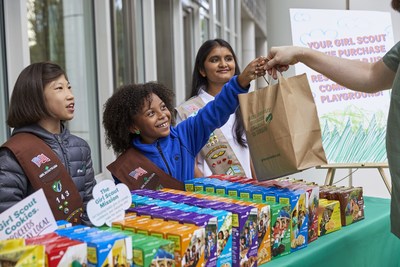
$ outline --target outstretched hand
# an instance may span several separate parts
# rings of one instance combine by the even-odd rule
[[[268,73],[270,75],[275,79],[277,79],[277,71],[279,72],[288,71],[289,65],[293,65],[299,62],[298,56],[302,54],[302,48],[293,46],[282,46],[280,47],[273,47],[271,48],[267,57],[267,62],[265,65],[265,69]]]
[[[264,76],[266,73],[265,65],[267,61],[265,57],[260,57],[255,59],[249,63],[238,77],[238,81],[239,85],[243,88],[247,87],[250,83],[253,80],[261,76]]]

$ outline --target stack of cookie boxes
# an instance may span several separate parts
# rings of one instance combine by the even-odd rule
[[[252,200],[261,198],[269,204],[273,203],[290,204],[290,208],[285,209],[289,215],[291,220],[291,224],[289,228],[291,229],[291,252],[304,248],[309,243],[318,238],[318,216],[319,196],[319,186],[315,184],[302,182],[304,181],[285,178],[259,182],[253,179],[223,175],[216,175],[212,178],[217,178],[223,181],[227,181],[233,183],[240,183],[242,181],[253,186],[247,191],[255,191],[252,195]],[[287,219],[281,219],[278,223],[282,229],[282,224],[286,226],[288,221]],[[271,238],[275,240],[278,231],[274,230]],[[259,190],[265,192],[265,195],[258,194]],[[242,198],[242,192],[247,193],[246,189],[239,194]],[[188,180],[188,184],[192,183]]]
[[[262,264],[268,262],[270,259],[270,242],[269,238],[270,234],[270,227],[268,227],[270,218],[270,206],[263,203],[259,203],[236,199],[223,197],[210,193],[203,192],[204,194],[193,192],[189,193],[170,189],[162,189],[177,194],[186,194],[197,198],[206,200],[217,204],[212,206],[216,209],[220,209],[224,206],[218,203],[233,204],[244,207],[250,208],[250,215],[244,214],[245,221],[234,224],[232,232],[234,239],[234,244],[238,244],[238,246],[232,246],[233,258],[242,263],[253,263],[257,261],[258,264]],[[233,211],[233,217],[238,216],[237,212]]]
[[[102,227],[103,230],[113,233],[119,233],[131,237],[132,241],[132,245],[133,257],[131,264],[127,266],[143,267],[146,266],[174,266],[175,262],[174,255],[174,242],[163,238],[134,233],[128,230],[123,230],[117,227]],[[113,267],[123,266],[117,262]]]
[[[121,229],[127,230],[146,235],[159,237],[175,242],[174,250],[175,266],[183,266],[187,265],[196,266],[210,266],[212,263],[215,267],[215,257],[209,257],[205,253],[205,246],[206,242],[205,238],[206,232],[206,228],[213,232],[216,227],[217,220],[215,216],[190,212],[186,212],[176,209],[172,209],[161,204],[164,201],[143,195],[138,199],[136,194],[132,195],[135,207],[130,208],[128,217],[123,221],[113,223],[113,227],[119,225]],[[150,190],[146,193],[153,194],[154,192]],[[147,221],[140,223],[141,220]]]
[[[194,194],[196,197],[205,198],[218,202],[233,203],[245,206],[249,206],[257,208],[257,216],[250,221],[248,223],[242,231],[241,236],[244,237],[257,235],[256,239],[250,241],[246,241],[246,243],[251,243],[257,246],[258,257],[257,260],[258,264],[262,264],[271,260],[271,252],[270,233],[271,229],[270,225],[271,221],[271,205],[261,201],[252,201],[251,199],[238,194],[240,192],[238,188],[230,187],[229,189],[220,185],[216,186],[216,190],[220,189],[219,192],[225,191],[229,191],[230,197],[226,197],[222,195],[212,193],[210,190],[207,194],[203,191],[199,191]],[[273,209],[281,209],[282,206],[274,205]],[[289,237],[289,233],[287,232],[285,237]],[[256,189],[252,191],[256,194]],[[262,191],[257,193],[262,194]]]
[[[33,237],[26,239],[20,238],[16,239],[2,240],[0,242],[0,266],[47,266],[51,267],[60,266],[67,266],[72,263],[76,265],[83,266],[87,264],[87,243],[77,241],[64,237],[60,236],[55,233],[49,233],[39,236]]]
[[[324,186],[320,190],[320,194],[321,202],[319,207],[320,213],[324,216],[320,216],[320,235],[323,235],[341,228],[341,226],[346,226],[364,219],[364,204],[363,191],[361,187],[346,187]]]
[[[132,242],[131,238],[120,233],[112,233],[101,230],[97,228],[91,228],[87,226],[77,225],[61,229],[56,230],[56,234],[60,236],[86,243],[87,245],[87,265],[94,267],[107,266],[105,265],[112,266],[117,263],[127,265],[132,262]]]
[[[288,178],[282,178],[260,182],[250,178],[225,175],[215,175],[210,178],[205,178],[195,179],[186,183],[186,190],[196,189],[209,192],[212,192],[212,185],[214,185],[215,193],[228,196],[237,195],[241,198],[251,198],[253,201],[261,199],[269,204],[274,202],[290,204],[290,209],[287,210],[291,219],[291,252],[305,247],[305,245],[328,233],[340,230],[342,226],[345,226],[363,219],[364,217],[364,201],[361,187],[349,187],[321,186],[301,180]],[[272,255],[282,252],[284,248],[275,249],[281,245],[272,244]],[[278,233],[272,223],[272,229],[271,240],[277,239]],[[304,235],[305,221],[308,221],[308,235]],[[277,224],[286,226],[288,222],[287,220],[280,220]],[[238,192],[233,192],[235,187],[239,189]],[[215,178],[216,178],[222,181],[216,181]],[[239,183],[242,185],[234,186]]]
[[[249,183],[238,183],[242,178],[233,177],[234,182],[222,179],[220,180],[212,178],[197,178],[186,183],[185,186],[186,190],[197,189],[197,193],[204,193],[217,195],[226,200],[233,201],[242,205],[258,206],[258,214],[256,222],[257,228],[257,232],[260,232],[259,237],[263,237],[256,241],[258,249],[258,264],[262,264],[271,260],[271,257],[278,257],[283,256],[291,252],[290,242],[291,234],[291,230],[290,205],[286,203],[280,204],[277,200],[275,192],[268,188],[252,185],[250,179],[242,180]],[[271,231],[273,231],[273,236]]]
[[[309,211],[310,196],[312,199],[311,203],[318,203],[318,186],[303,185],[292,185],[292,189],[280,187],[273,184],[258,184],[255,180],[221,175],[213,178],[197,178],[191,181],[187,181],[185,185],[186,190],[196,189],[200,192],[206,192],[231,198],[245,199],[251,202],[261,202],[270,207],[269,227],[271,232],[270,237],[270,248],[269,253],[272,258],[279,257],[306,247],[308,243],[317,238],[316,231],[318,226],[317,215],[312,215],[310,222]],[[264,219],[258,218],[258,224],[264,223]],[[260,255],[264,255],[261,249],[258,254],[261,260]],[[309,237],[313,238],[309,242]],[[314,208],[313,212],[317,212]],[[226,179],[228,177],[232,179]]]
[[[184,236],[178,236],[181,232],[175,225],[175,237],[171,239],[174,229],[171,227],[171,233],[164,237],[176,241],[176,250],[178,254],[176,254],[176,266],[183,266],[187,263],[186,256],[188,249],[193,251],[193,245],[199,249],[199,255],[202,255],[204,264],[199,262],[196,266],[222,266],[227,263],[231,265],[232,260],[231,256],[231,252],[228,248],[232,242],[231,234],[232,228],[232,214],[228,212],[220,210],[214,210],[207,208],[201,208],[198,206],[185,204],[185,202],[194,202],[198,199],[192,199],[186,196],[159,191],[143,190],[134,190],[132,195],[133,205],[136,207],[129,210],[139,217],[145,216],[146,212],[142,212],[150,206],[155,205],[159,208],[147,213],[154,220],[162,219],[166,224],[177,224],[181,226],[196,226],[203,231],[201,235],[197,234],[195,241],[187,244],[182,243]],[[177,202],[172,202],[169,198]],[[163,232],[163,229],[158,230]],[[220,236],[222,232],[223,237]]]
[[[257,253],[257,249],[256,242],[253,242],[251,246],[245,248],[240,246],[240,232],[244,231],[245,225],[249,224],[250,220],[256,221],[258,209],[252,206],[244,206],[233,203],[220,202],[197,197],[190,195],[186,195],[187,192],[177,190],[175,191],[162,191],[140,190],[136,190],[132,192],[132,197],[134,201],[136,195],[146,195],[150,198],[171,201],[168,199],[173,199],[176,204],[171,207],[183,210],[189,210],[190,208],[178,206],[178,203],[182,203],[188,206],[191,206],[195,213],[202,213],[207,212],[211,215],[215,216],[217,223],[216,227],[206,227],[206,238],[204,254],[208,261],[206,261],[204,266],[237,266],[241,263],[250,262],[256,265]],[[216,258],[216,264],[209,259]],[[134,205],[139,205],[136,201]],[[181,223],[185,223],[182,219]]]
[[[80,225],[73,226],[69,225],[66,227],[60,228],[54,232],[35,237],[24,239],[16,239],[0,241],[0,266],[5,266],[9,263],[13,266],[44,266],[48,267],[73,266],[84,266],[93,267],[108,266],[112,267],[123,266],[134,266],[138,267],[159,266],[174,266],[174,243],[168,240],[134,233],[131,231],[124,231],[120,228],[101,227],[101,229]]]

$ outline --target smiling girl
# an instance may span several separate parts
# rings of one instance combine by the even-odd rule
[[[143,171],[138,168],[132,168],[137,156],[126,157],[126,153],[134,149],[144,156],[165,173],[181,182],[194,178],[194,171],[195,157],[208,140],[211,133],[217,128],[225,124],[231,114],[235,112],[239,104],[237,95],[248,92],[250,81],[264,74],[263,69],[264,60],[260,58],[252,61],[241,74],[226,81],[220,93],[203,108],[199,110],[197,116],[191,117],[174,127],[172,126],[173,120],[171,113],[173,92],[161,84],[155,83],[136,84],[121,86],[105,104],[103,118],[107,145],[112,147],[119,156],[114,164],[114,172],[109,169],[117,180],[121,180],[122,176],[128,177],[124,180],[125,184],[130,179],[137,179]],[[115,172],[122,169],[126,172],[119,175]]]
[[[74,119],[75,101],[71,86],[65,72],[59,65],[49,62],[41,62],[29,65],[20,74],[15,84],[11,97],[7,121],[9,127],[14,128],[11,138],[0,147],[0,213],[7,209],[39,189],[43,189],[56,220],[63,219],[75,224],[80,223],[90,224],[85,210],[87,203],[92,197],[92,190],[96,182],[92,166],[91,153],[90,147],[86,141],[70,133],[64,122]]]
[[[236,56],[232,48],[229,43],[221,39],[214,39],[205,41],[198,50],[192,76],[192,91],[189,99],[176,108],[177,114],[177,123],[197,114],[197,110],[201,108],[213,99],[222,89],[225,83],[229,81],[234,75],[239,75],[240,71]],[[243,121],[239,107],[229,118],[227,122],[212,133],[207,143],[202,149],[196,159],[195,172],[195,177],[209,176],[213,174],[225,174],[245,176],[256,178],[251,161],[250,154],[246,139]]]

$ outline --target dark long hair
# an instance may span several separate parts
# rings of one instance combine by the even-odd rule
[[[15,84],[11,97],[7,120],[8,125],[13,128],[18,128],[39,122],[42,119],[50,115],[50,114],[45,105],[44,89],[47,84],[57,79],[63,74],[68,81],[68,78],[64,70],[57,64],[50,62],[37,62],[39,63],[34,63],[26,67],[19,75]]]
[[[229,43],[222,39],[211,39],[213,40],[208,40],[202,44],[197,53],[196,57],[193,71],[192,78],[191,94],[189,98],[198,95],[203,86],[207,91],[208,83],[207,78],[202,76],[199,71],[205,71],[204,64],[207,57],[212,50],[216,47],[224,47],[228,49],[232,54],[235,62],[235,71],[234,75],[240,75],[240,70],[236,55],[233,50]],[[245,132],[241,111],[239,106],[235,112],[235,120],[232,131],[235,139],[238,144],[243,147],[247,147],[247,143],[243,136],[244,136]]]
[[[393,9],[399,12],[400,12],[400,1],[398,0],[392,0],[391,5]]]

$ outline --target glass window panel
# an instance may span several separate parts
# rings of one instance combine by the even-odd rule
[[[214,6],[214,16],[216,20],[216,21],[221,22],[221,13],[222,9],[221,5],[224,3],[221,1],[214,1],[213,4],[214,2],[213,8]]]
[[[210,23],[208,18],[205,14],[206,12],[202,7],[200,10],[200,18],[201,36],[201,41],[202,43],[209,39],[210,38],[209,27],[209,23]]]
[[[174,83],[174,53],[170,53],[174,50],[173,31],[172,2],[169,1],[159,0],[154,1],[155,15],[155,28],[157,29],[155,33],[156,47],[156,52],[157,62],[162,64],[156,64],[157,76],[157,81],[163,84],[169,88],[175,88]],[[165,52],[167,51],[172,51],[170,52]]]
[[[221,38],[222,38],[222,30],[220,25],[215,25],[215,29],[216,37]]]
[[[63,5],[56,1],[36,0],[38,1],[28,0],[28,31],[31,61],[32,62],[36,62],[46,60],[52,60],[65,68],[64,33]]]
[[[137,0],[133,2],[135,3],[134,13],[135,23],[134,22],[135,28],[135,35],[134,48],[136,49],[135,53],[136,57],[136,74],[137,72],[136,82],[140,82],[141,83],[145,82],[145,74],[144,72],[146,63],[145,60],[144,56],[145,54],[144,50],[145,50],[144,46],[143,19],[143,2],[138,0]]]
[[[234,40],[235,40],[232,48],[233,48],[234,51],[237,51],[238,50],[237,47],[239,47],[238,43],[239,45],[239,40],[237,36],[235,36]]]
[[[8,98],[8,90],[6,77],[5,56],[5,44],[4,21],[4,17],[3,2],[4,1],[0,0],[0,143],[4,143],[7,139],[9,134],[8,128],[6,122],[6,116],[8,105],[8,101],[6,101]]]
[[[235,18],[236,15],[238,11],[238,4],[237,6],[238,1],[235,0],[234,2],[233,17]],[[234,19],[234,29],[231,29],[236,32],[239,28],[238,24],[239,26],[240,19]]]
[[[86,140],[89,144],[92,150],[92,157],[94,168],[97,175],[101,170],[99,134],[98,100],[97,96],[95,55],[93,17],[93,1],[67,0],[27,0],[28,32],[31,62],[45,61],[50,60],[60,65],[65,69],[72,87],[75,98],[75,118],[67,123],[70,131]]]
[[[115,0],[114,11],[114,53],[115,53],[114,57],[115,59],[114,66],[116,85],[118,87],[128,81],[132,80],[130,77],[131,72],[129,70],[130,64],[126,64],[125,59],[130,59],[129,51],[125,50],[126,46],[123,44],[126,44],[128,36],[124,33],[125,31],[124,25],[127,25],[124,21],[124,12],[123,14],[124,5],[122,0]]]
[[[207,9],[209,9],[209,0],[200,0],[199,3],[200,5]]]
[[[182,21],[183,27],[184,53],[184,71],[185,77],[192,77],[192,67],[194,64],[195,57],[194,36],[194,15],[190,9],[184,8],[183,11],[183,16]],[[191,79],[187,78],[185,81],[185,99],[190,96],[191,92]]]
[[[142,18],[142,1],[114,0],[113,11],[114,45],[114,68],[116,83],[116,88],[124,84],[144,81],[144,58],[143,41]]]
[[[225,19],[225,24],[227,28],[231,28],[231,1],[226,1]]]

